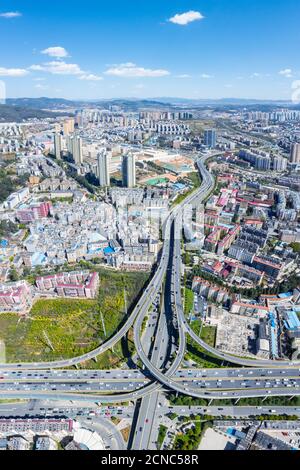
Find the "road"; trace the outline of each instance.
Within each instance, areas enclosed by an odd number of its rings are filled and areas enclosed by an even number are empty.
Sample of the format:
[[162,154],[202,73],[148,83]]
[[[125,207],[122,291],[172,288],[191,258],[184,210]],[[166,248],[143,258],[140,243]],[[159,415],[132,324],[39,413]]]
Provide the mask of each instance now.
[[[118,403],[141,400],[136,425],[132,448],[137,449],[149,449],[152,444],[151,438],[161,392],[165,390],[205,399],[237,399],[251,397],[300,396],[300,361],[275,361],[242,359],[223,353],[208,345],[193,332],[185,317],[182,303],[181,286],[182,263],[181,250],[181,240],[183,209],[188,204],[196,205],[204,201],[210,193],[214,185],[214,178],[205,166],[205,161],[211,157],[207,156],[196,162],[202,178],[202,186],[172,210],[164,225],[164,242],[161,255],[156,272],[132,313],[117,334],[93,351],[81,356],[67,360],[42,363],[10,364],[0,364],[0,398],[20,398],[56,400],[70,400],[85,403],[95,402],[108,403]],[[144,366],[144,370],[116,371],[58,370],[70,367],[95,358],[115,345],[128,331],[134,325],[134,340],[137,353]],[[187,370],[180,370],[186,349],[186,338],[187,334],[204,349],[223,360],[233,364],[250,367],[249,369]],[[149,331],[142,335],[142,326],[161,290],[166,284],[169,297],[168,307],[160,309],[160,315],[150,315]],[[153,331],[156,337],[153,342]]]

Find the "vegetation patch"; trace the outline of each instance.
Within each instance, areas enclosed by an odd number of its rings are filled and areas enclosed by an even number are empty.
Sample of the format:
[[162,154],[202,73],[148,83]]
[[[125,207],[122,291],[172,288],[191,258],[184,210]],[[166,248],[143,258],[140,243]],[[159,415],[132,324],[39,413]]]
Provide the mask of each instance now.
[[202,438],[208,428],[212,427],[213,422],[202,422],[199,420],[195,420],[197,421],[192,422],[190,427],[185,429],[184,433],[182,432],[177,435],[174,442],[173,450],[198,450]]
[[192,290],[187,288],[185,288],[185,303],[184,307],[185,315],[189,315],[193,310],[194,306],[194,294]]
[[157,442],[157,447],[159,451],[161,448],[167,433],[168,428],[166,426],[162,425],[160,425],[159,430]]
[[[125,321],[133,306],[148,277],[147,274],[108,272],[104,270],[100,275],[100,288],[98,298],[94,300],[80,299],[70,299],[40,300],[36,302],[27,318],[21,318],[17,315],[12,313],[0,315],[0,338],[5,344],[7,362],[25,362],[48,361],[71,358],[88,352],[96,348],[115,333]],[[108,351],[99,357],[98,362],[90,361],[81,367],[91,368],[109,368],[118,366],[124,359],[130,357],[134,350],[132,331],[129,331],[128,336],[115,346],[114,351]]]

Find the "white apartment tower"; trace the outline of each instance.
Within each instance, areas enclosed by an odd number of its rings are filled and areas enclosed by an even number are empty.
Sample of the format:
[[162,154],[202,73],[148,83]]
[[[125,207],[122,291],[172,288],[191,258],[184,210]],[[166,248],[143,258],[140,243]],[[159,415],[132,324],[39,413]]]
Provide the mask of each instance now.
[[290,163],[295,164],[299,164],[300,162],[300,143],[294,143],[293,145],[292,143],[290,158]]
[[59,160],[61,159],[61,155],[63,148],[63,144],[62,135],[58,133],[57,132],[54,136],[54,150],[56,159]]
[[110,155],[106,152],[105,151],[98,154],[98,171],[99,185],[102,187],[106,187],[110,186]]
[[136,185],[136,175],[135,160],[135,156],[133,155],[127,155],[123,157],[122,168],[123,186],[129,188],[134,188]]
[[83,153],[82,138],[78,137],[79,136],[74,136],[72,142],[72,153],[75,164],[79,165],[83,163]]

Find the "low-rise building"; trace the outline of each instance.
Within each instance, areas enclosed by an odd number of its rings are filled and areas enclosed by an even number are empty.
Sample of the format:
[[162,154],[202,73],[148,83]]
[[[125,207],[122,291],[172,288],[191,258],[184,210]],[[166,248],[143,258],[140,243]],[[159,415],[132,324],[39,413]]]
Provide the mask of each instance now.
[[37,278],[36,284],[40,292],[55,291],[59,297],[64,297],[95,298],[97,294],[99,285],[99,276],[97,272],[90,273],[85,271],[75,272],[61,273]]
[[26,281],[20,281],[15,283],[5,284],[0,285],[0,312],[15,312],[19,314],[24,314],[31,308],[32,304],[32,295],[31,290],[29,286]]

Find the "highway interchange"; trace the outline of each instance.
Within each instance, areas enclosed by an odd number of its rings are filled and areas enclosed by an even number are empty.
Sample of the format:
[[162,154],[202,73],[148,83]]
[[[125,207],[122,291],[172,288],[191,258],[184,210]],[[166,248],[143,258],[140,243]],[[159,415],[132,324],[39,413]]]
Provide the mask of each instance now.
[[[185,318],[181,290],[182,263],[181,256],[181,240],[183,209],[187,204],[198,205],[206,199],[214,185],[214,178],[204,164],[209,157],[204,157],[196,162],[202,178],[202,186],[181,203],[174,207],[164,224],[164,241],[161,256],[155,273],[133,311],[125,323],[115,335],[93,351],[75,358],[45,363],[0,364],[0,398],[9,398],[90,401],[105,403],[117,403],[129,401],[137,401],[136,415],[134,419],[131,448],[136,449],[147,449],[150,441],[152,425],[161,391],[171,391],[199,398],[218,399],[276,396],[291,396],[300,395],[300,361],[285,361],[251,360],[239,358],[223,353],[208,345],[195,334]],[[67,369],[73,366],[77,367],[88,360],[95,359],[120,341],[133,326],[134,340],[137,354],[143,365],[143,369],[100,371]],[[186,350],[186,338],[187,334],[204,349],[225,362],[242,366],[238,369],[228,368],[201,370],[180,369]],[[162,303],[157,309],[157,301]]]

